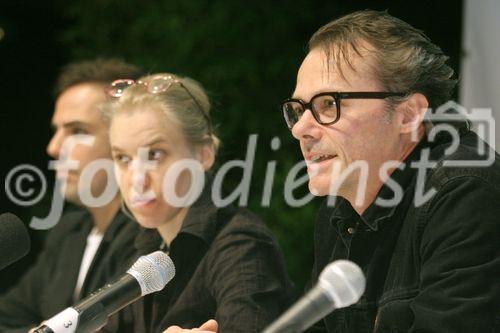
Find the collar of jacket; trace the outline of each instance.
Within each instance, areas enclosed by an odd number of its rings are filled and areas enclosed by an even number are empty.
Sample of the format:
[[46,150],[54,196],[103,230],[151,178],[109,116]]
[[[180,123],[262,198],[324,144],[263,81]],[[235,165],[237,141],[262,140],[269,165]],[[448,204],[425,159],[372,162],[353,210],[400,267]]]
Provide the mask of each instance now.
[[[204,189],[198,199],[189,208],[188,212],[182,224],[181,229],[176,237],[182,234],[188,234],[200,239],[208,246],[211,244],[217,232],[216,219],[218,208],[212,203],[211,196],[211,183],[206,181]],[[163,240],[156,229],[148,229],[142,228],[135,240],[134,244],[141,254],[148,253],[158,250]]]
[[111,223],[104,233],[102,242],[103,241],[105,242],[109,242],[113,241],[117,234],[119,229],[121,229],[125,224],[130,223],[138,223],[134,221],[133,221],[128,217],[119,209],[115,215]]
[[[82,230],[85,237],[89,234],[94,226],[92,220],[92,216],[88,210],[78,207],[74,208],[70,208],[70,212],[66,213],[68,216],[72,216],[72,219],[75,219],[79,221],[79,223],[75,223],[73,228],[70,230]],[[137,223],[133,221],[128,217],[119,209],[115,214],[111,222],[105,232],[102,241],[105,242],[109,242],[113,240],[118,230],[122,228],[125,224],[129,223]]]
[[206,185],[204,190],[198,199],[189,209],[180,231],[179,234],[186,233],[201,239],[209,246],[215,237],[217,232],[216,219],[218,208],[213,203],[211,199],[211,184],[206,184]]
[[[390,186],[386,183],[383,184],[376,197],[369,207],[365,210],[361,216],[356,212],[348,200],[342,197],[335,197],[336,203],[330,216],[330,222],[332,226],[337,227],[340,221],[350,219],[358,219],[366,226],[366,230],[371,231],[378,231],[384,223],[392,217],[409,190],[414,187],[410,186],[415,179],[416,169],[411,167],[411,162],[418,159],[423,148],[428,147],[429,144],[425,137],[424,137],[405,160],[400,163],[401,168],[396,168],[390,176],[390,178],[394,183]],[[387,201],[395,197],[394,186],[399,186],[403,192],[400,200],[397,201],[395,205],[381,205],[376,202],[382,200]]]

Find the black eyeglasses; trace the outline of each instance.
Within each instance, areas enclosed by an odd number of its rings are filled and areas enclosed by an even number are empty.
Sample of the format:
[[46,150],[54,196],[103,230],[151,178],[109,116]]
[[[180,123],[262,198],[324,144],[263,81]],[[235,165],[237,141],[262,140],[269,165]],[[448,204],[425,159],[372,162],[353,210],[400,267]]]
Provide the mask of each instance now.
[[390,97],[402,97],[406,95],[406,93],[391,92],[324,92],[316,95],[311,98],[310,102],[307,103],[302,100],[290,98],[281,103],[281,107],[284,117],[289,128],[290,129],[298,122],[306,110],[310,110],[314,118],[319,124],[326,125],[330,125],[335,123],[340,119],[341,109],[341,99],[384,99]]

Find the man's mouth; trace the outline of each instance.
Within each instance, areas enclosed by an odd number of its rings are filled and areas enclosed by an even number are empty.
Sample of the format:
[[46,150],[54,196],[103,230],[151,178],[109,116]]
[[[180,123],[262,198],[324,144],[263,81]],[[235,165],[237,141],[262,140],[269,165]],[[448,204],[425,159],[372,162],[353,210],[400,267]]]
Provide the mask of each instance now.
[[338,156],[339,155],[334,154],[322,153],[317,152],[317,153],[310,152],[305,154],[305,158],[306,164],[310,166],[314,165],[318,165],[323,162],[330,160]]
[[327,160],[332,159],[338,155],[333,155],[325,154],[323,155],[316,155],[310,158],[309,161],[312,163],[319,163]]

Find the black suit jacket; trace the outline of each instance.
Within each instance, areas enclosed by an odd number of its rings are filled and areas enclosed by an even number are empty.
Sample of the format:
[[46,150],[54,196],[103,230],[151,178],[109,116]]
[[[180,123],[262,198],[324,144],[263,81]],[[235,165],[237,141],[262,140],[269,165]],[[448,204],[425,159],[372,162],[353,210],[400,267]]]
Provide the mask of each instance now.
[[[176,267],[176,274],[172,281],[161,291],[142,298],[110,319],[109,323],[101,332],[126,333],[130,332],[153,333],[161,333],[170,326],[177,325],[186,328],[197,327],[209,319],[214,318],[219,322],[219,333],[259,332],[288,307],[292,298],[292,286],[287,274],[281,252],[274,237],[266,226],[257,216],[246,210],[232,207],[217,207],[212,203],[208,185],[205,193],[189,210],[179,233],[170,245],[169,253]],[[143,230],[136,239],[136,247],[141,255],[160,249],[162,239],[156,230]]]
[[[16,285],[0,298],[0,332],[25,332],[30,328],[49,318],[74,303],[73,296],[86,243],[87,237],[93,226],[90,213],[80,210],[65,214],[57,225],[49,232],[43,252],[39,256],[36,262],[20,280]],[[101,287],[107,282],[127,270],[135,258],[135,250],[133,244],[138,228],[137,224],[119,212],[115,217],[105,234],[92,262],[81,290],[80,299]]]
[[[500,249],[498,245],[500,206],[500,157],[491,150],[494,158],[491,165],[478,167],[465,164],[450,166],[449,161],[478,161],[487,159],[477,154],[480,140],[472,131],[461,136],[459,144],[452,153],[446,153],[452,142],[447,135],[437,136],[433,142],[423,141],[405,161],[403,170],[397,169],[391,174],[392,184],[386,183],[376,197],[388,200],[394,197],[394,184],[398,184],[404,191],[400,202],[395,206],[381,207],[374,202],[360,217],[346,199],[337,198],[337,204],[332,207],[323,206],[317,220],[315,234],[315,261],[312,280],[315,284],[320,273],[329,262],[339,259],[352,260],[362,268],[366,277],[365,292],[358,303],[343,309],[338,309],[325,317],[317,327],[322,332],[355,333],[374,332],[378,333],[427,332],[446,333],[499,332],[500,285],[498,279],[500,268]],[[426,175],[419,180],[417,166],[427,166]],[[428,151],[429,161],[437,162],[434,168],[432,163],[416,164],[426,160],[420,155]],[[435,194],[427,200],[418,199],[418,194],[431,193],[432,188]]]

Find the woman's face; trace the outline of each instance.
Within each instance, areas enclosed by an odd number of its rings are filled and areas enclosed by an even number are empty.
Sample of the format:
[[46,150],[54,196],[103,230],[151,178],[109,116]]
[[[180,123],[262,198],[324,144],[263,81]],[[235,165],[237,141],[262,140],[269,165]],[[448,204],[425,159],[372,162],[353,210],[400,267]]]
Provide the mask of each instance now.
[[148,228],[159,228],[181,216],[187,209],[185,204],[179,204],[181,198],[186,196],[190,189],[192,182],[191,172],[183,166],[183,172],[175,172],[178,166],[185,165],[186,159],[199,166],[199,170],[201,177],[203,171],[209,168],[213,161],[212,149],[205,147],[192,147],[185,139],[181,131],[160,112],[153,110],[139,110],[115,115],[112,121],[110,129],[110,136],[116,176],[121,193],[127,205],[141,226]]

